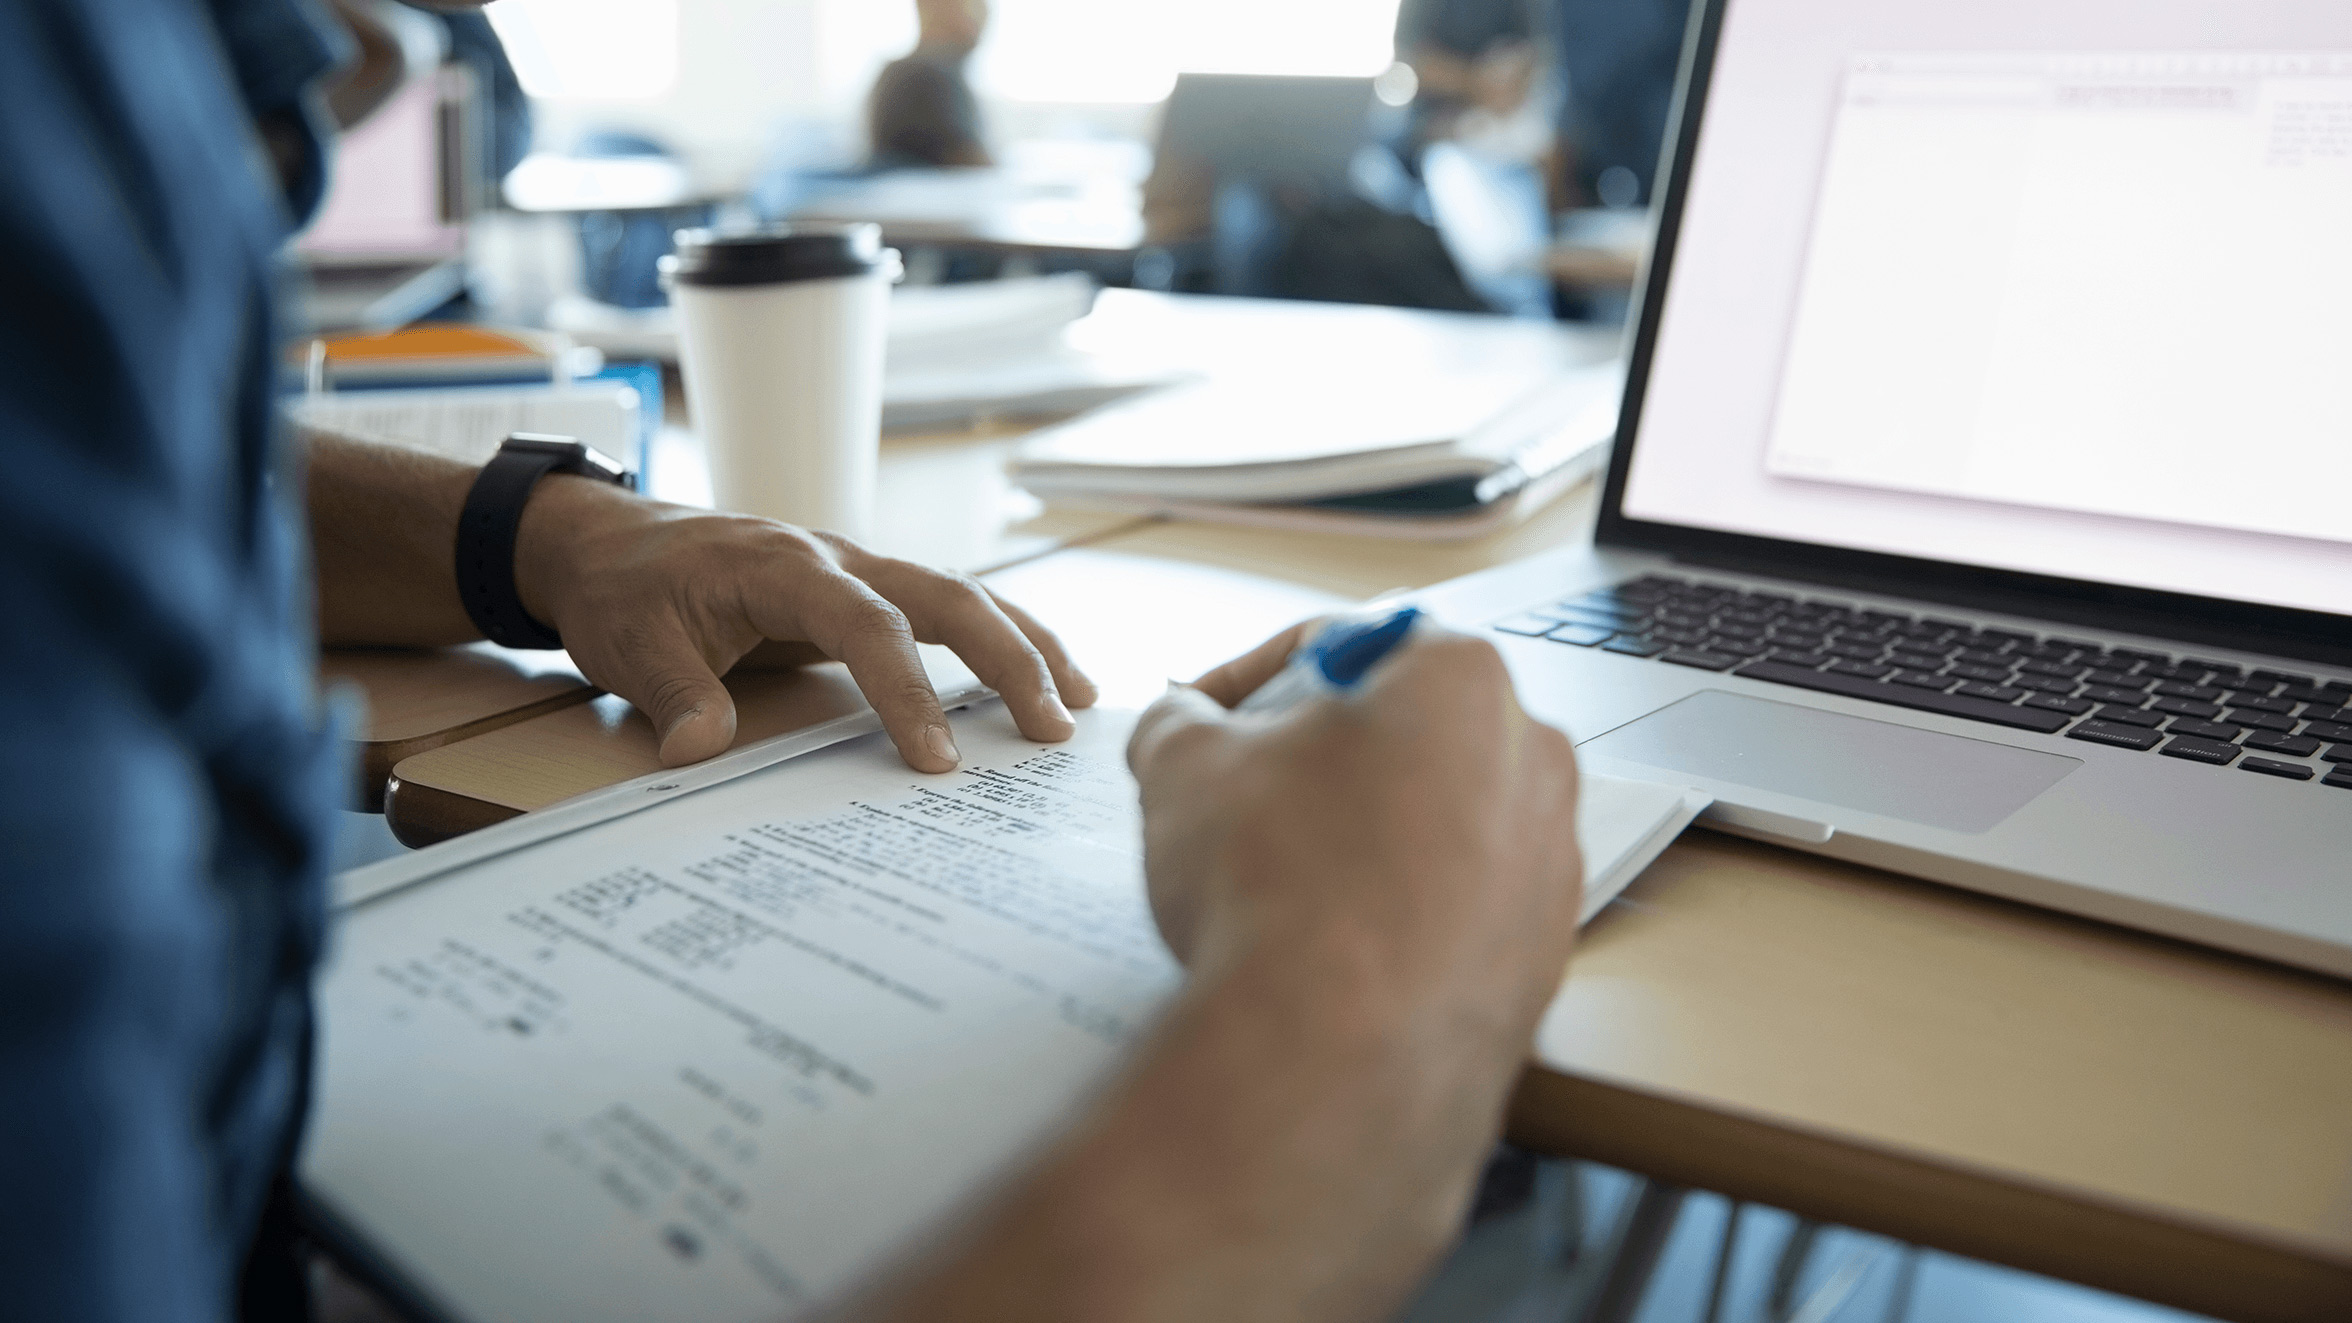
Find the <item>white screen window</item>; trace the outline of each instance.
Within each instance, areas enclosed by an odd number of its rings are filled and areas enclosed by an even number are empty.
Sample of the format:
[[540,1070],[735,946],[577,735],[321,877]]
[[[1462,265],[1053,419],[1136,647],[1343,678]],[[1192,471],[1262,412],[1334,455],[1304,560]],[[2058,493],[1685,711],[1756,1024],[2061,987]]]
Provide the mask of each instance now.
[[2352,514],[2338,481],[2352,458],[2352,61],[2317,54],[1953,54],[1861,54],[1849,63],[1836,111],[1764,461],[1771,475],[2183,524],[2352,542]]

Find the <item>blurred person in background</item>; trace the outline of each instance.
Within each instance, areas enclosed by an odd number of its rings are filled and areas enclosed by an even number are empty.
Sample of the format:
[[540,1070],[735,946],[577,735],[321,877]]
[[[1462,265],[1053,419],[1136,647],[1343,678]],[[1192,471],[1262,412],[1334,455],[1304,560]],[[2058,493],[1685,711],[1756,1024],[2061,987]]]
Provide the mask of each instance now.
[[[336,808],[351,787],[341,731],[315,701],[317,644],[434,645],[476,637],[455,587],[454,530],[476,469],[432,456],[323,435],[289,437],[277,410],[277,252],[323,195],[331,134],[321,83],[349,54],[347,38],[304,0],[0,0],[0,357],[0,437],[11,475],[0,493],[0,901],[0,1275],[11,1320],[302,1321],[311,1313],[292,1171],[308,1101],[313,977],[328,928],[323,873]],[[1241,720],[1228,710],[1284,664],[1296,631],[1156,703],[1133,742],[1153,913],[1191,978],[1116,1082],[993,1198],[849,1309],[867,1319],[1374,1318],[1391,1311],[1452,1238],[1573,940],[1579,899],[1574,760],[1565,737],[1525,716],[1491,644],[1442,632],[1410,643],[1354,697]],[[1035,740],[1065,739],[1095,691],[1047,630],[969,579],[890,559],[831,535],[661,504],[586,478],[556,475],[534,487],[518,527],[513,588],[590,679],[644,709],[671,766],[712,756],[732,743],[735,708],[717,677],[738,663],[845,660],[910,767],[945,773],[959,755],[914,651],[918,639],[953,646]]]
[[917,0],[918,38],[915,49],[881,70],[868,100],[870,163],[876,169],[988,166],[993,161],[984,143],[978,103],[968,81],[967,64],[985,32],[988,16],[988,0]]
[[1400,155],[1408,169],[1418,171],[1422,150],[1435,141],[1457,141],[1500,159],[1535,160],[1550,149],[1543,123],[1549,117],[1549,71],[1541,42],[1542,26],[1533,0],[1404,0],[1398,11],[1395,39],[1396,58],[1412,68],[1418,85]]
[[1649,204],[1671,108],[1690,5],[1684,0],[1550,0],[1553,41],[1566,86],[1559,117],[1560,164],[1555,202],[1561,207],[1599,205],[1625,207]]

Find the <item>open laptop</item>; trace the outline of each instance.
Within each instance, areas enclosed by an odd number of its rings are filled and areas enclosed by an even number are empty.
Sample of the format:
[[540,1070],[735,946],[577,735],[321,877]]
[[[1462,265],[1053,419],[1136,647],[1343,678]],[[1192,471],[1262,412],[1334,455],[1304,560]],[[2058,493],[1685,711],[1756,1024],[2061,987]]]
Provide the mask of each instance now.
[[1570,547],[1432,590],[1430,606],[1497,639],[1532,710],[1570,730],[1591,769],[1688,782],[1718,796],[1717,826],[1805,849],[2334,974],[2352,977],[2352,107],[2352,7],[2326,0],[2143,0],[2127,7],[2020,0],[1888,5],[1882,0],[1700,0],[1596,547]]
[[1194,159],[1215,170],[1221,178],[1250,178],[1266,183],[1342,188],[1355,154],[1369,140],[1375,90],[1371,78],[1180,73],[1164,110],[1155,150],[1161,158]]

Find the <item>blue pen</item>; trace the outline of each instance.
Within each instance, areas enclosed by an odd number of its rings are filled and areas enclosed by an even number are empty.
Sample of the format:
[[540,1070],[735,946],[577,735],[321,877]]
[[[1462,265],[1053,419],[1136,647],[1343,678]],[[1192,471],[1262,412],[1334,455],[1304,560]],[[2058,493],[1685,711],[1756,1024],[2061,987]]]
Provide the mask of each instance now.
[[1243,712],[1269,712],[1285,709],[1318,696],[1344,694],[1357,686],[1365,675],[1408,637],[1424,617],[1419,607],[1407,606],[1375,615],[1340,619],[1329,624],[1294,651],[1284,669],[1244,700],[1237,710]]

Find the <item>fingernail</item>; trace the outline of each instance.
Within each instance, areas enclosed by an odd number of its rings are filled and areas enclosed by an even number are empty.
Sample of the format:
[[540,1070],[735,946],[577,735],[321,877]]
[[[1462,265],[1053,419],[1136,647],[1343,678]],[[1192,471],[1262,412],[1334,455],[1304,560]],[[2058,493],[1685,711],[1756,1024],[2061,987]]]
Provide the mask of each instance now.
[[1074,725],[1075,721],[1070,711],[1057,694],[1049,692],[1043,696],[1043,704],[1046,714],[1063,722]]
[[704,709],[698,705],[680,714],[668,723],[661,733],[660,739],[665,742],[670,736],[700,715]]
[[927,728],[924,741],[933,755],[951,764],[960,763],[960,753],[948,728],[942,724]]

